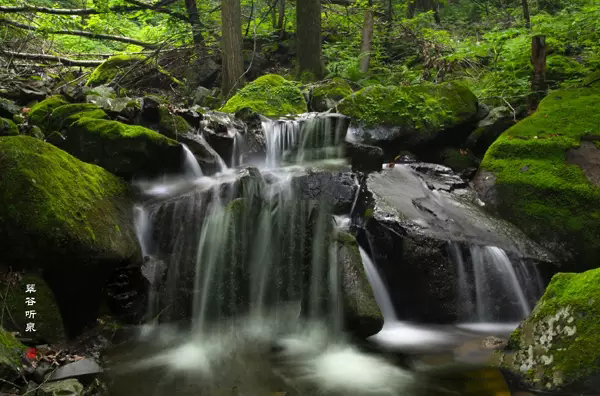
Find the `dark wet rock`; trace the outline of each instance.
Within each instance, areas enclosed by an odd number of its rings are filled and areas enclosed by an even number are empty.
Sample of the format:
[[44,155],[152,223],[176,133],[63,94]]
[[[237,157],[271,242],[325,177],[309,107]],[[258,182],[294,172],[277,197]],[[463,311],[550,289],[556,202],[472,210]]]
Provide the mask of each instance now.
[[362,171],[377,171],[381,170],[384,160],[384,151],[380,147],[367,145],[359,143],[345,142],[345,147],[346,155],[350,160],[353,170]]
[[469,149],[448,148],[444,148],[439,150],[435,150],[427,156],[426,160],[441,164],[450,168],[456,172],[461,173],[469,169],[477,169],[479,165],[480,161]]
[[142,107],[141,114],[143,118],[147,121],[151,123],[158,123],[160,120],[160,109],[161,101],[156,98],[151,96],[147,96],[142,99]]
[[19,129],[15,123],[11,120],[10,119],[0,118],[0,136],[11,136],[18,135],[19,133]]
[[552,257],[513,226],[504,221],[492,217],[482,209],[475,192],[467,188],[467,183],[448,168],[440,165],[421,163],[394,166],[368,176],[357,207],[357,213],[364,215],[365,223],[359,239],[361,245],[370,247],[373,260],[382,270],[391,287],[391,293],[400,317],[430,322],[452,322],[458,318],[459,310],[457,304],[457,268],[449,249],[451,243],[466,247],[474,245],[501,247],[513,259],[527,259],[531,263],[547,263],[552,261]]
[[94,360],[89,358],[85,358],[80,360],[64,365],[53,372],[49,379],[51,381],[57,381],[72,378],[79,378],[99,375],[103,370],[101,366]]
[[335,242],[337,245],[337,256],[342,272],[342,285],[346,326],[351,332],[361,338],[366,338],[380,331],[383,326],[383,317],[376,301],[365,271],[360,253],[358,244],[353,236],[347,233],[339,233],[336,237]]
[[198,107],[192,108],[177,108],[173,110],[173,114],[182,117],[186,121],[194,128],[198,129],[203,118],[203,113],[202,109]]
[[195,91],[193,95],[193,104],[198,106],[212,108],[218,104],[218,100],[217,98],[219,94],[219,89],[215,88],[216,89],[209,89],[202,86],[199,86]]
[[236,165],[233,162],[238,160],[233,158],[242,154],[241,146],[246,131],[246,127],[245,123],[237,119],[234,115],[220,112],[206,112],[200,124],[200,129],[206,140],[210,145],[221,157],[229,166]]
[[235,113],[235,118],[245,123],[246,125],[245,143],[248,157],[250,159],[261,154],[261,157],[266,151],[266,142],[262,124],[263,118],[261,115],[247,107],[241,109]]
[[42,384],[37,391],[36,395],[43,396],[83,396],[84,386],[80,382],[75,379],[60,380],[62,381],[49,382]]
[[332,208],[333,214],[346,214],[350,213],[358,191],[358,184],[353,174],[349,172],[342,172],[320,171],[314,172],[310,171],[306,174],[297,176],[292,180],[292,185],[299,199],[323,201]]
[[482,156],[492,143],[506,130],[515,124],[513,111],[506,107],[497,107],[488,112],[490,113],[478,123],[475,130],[471,133],[466,142],[466,147],[472,150],[477,155]]
[[46,381],[49,376],[48,374],[52,373],[53,368],[51,364],[45,361],[39,361],[33,372],[32,379],[38,383],[42,383]]
[[142,272],[143,269],[136,265],[134,266],[120,267],[113,271],[106,283],[106,301],[113,317],[121,322],[134,324],[138,324],[146,311],[147,282]]
[[21,110],[21,106],[16,105],[15,103],[7,99],[1,98],[0,99],[0,117],[9,119],[13,120],[12,119],[15,114],[19,114]]
[[343,78],[333,78],[332,80],[320,82],[312,85],[308,87],[308,98],[307,100],[310,111],[323,112],[327,111],[333,108],[344,98],[352,94],[353,92],[349,84]]
[[178,136],[179,141],[185,144],[194,155],[200,166],[204,174],[210,175],[222,170],[223,166],[225,165],[217,152],[207,142],[201,134],[189,132],[188,133],[184,133]]

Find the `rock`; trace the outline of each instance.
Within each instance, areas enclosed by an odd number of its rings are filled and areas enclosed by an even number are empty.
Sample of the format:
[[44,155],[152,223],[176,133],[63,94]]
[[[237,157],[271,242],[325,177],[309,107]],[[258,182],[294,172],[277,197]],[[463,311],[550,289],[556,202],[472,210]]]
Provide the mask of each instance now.
[[70,378],[79,378],[84,377],[95,376],[103,372],[103,370],[97,362],[89,358],[85,358],[80,360],[70,363],[60,367],[53,372],[49,379],[51,381],[55,381],[62,380]]
[[84,386],[80,382],[75,379],[69,379],[60,381],[52,382],[48,382],[41,385],[37,391],[36,395],[41,396],[83,396]]
[[414,320],[433,323],[452,323],[459,319],[461,311],[458,301],[457,261],[451,254],[451,246],[459,246],[466,251],[464,260],[471,261],[472,247],[481,246],[494,246],[502,248],[513,260],[524,260],[543,269],[554,259],[515,227],[486,213],[478,203],[475,192],[469,189],[467,183],[449,169],[439,165],[420,163],[397,164],[367,177],[357,204],[355,213],[362,214],[364,223],[358,235],[361,246],[371,246],[370,255],[390,285],[390,293],[400,316],[406,320]]
[[364,269],[361,256],[359,250],[358,244],[353,236],[347,233],[338,233],[335,239],[337,246],[337,258],[342,270],[342,283],[345,317],[346,323],[345,327],[358,336],[362,338],[366,338],[379,332],[383,326],[383,317],[378,306]]
[[204,107],[209,107],[213,102],[213,91],[209,89],[202,86],[199,86],[194,92],[194,97],[193,104],[198,105]]
[[239,158],[245,150],[241,145],[243,142],[243,137],[246,133],[246,125],[241,121],[230,114],[210,111],[205,113],[203,119],[200,124],[200,130],[208,143],[220,156],[228,166],[234,166],[239,164]]
[[197,106],[192,107],[194,108],[177,108],[173,110],[173,114],[183,117],[191,126],[195,128],[199,128],[202,120],[203,119],[204,109]]
[[247,152],[246,153],[250,160],[255,156],[259,155],[262,159],[266,150],[266,140],[263,128],[262,122],[265,118],[251,109],[247,107],[239,110],[235,114],[235,118],[243,122],[246,126],[246,130],[244,138]]
[[[0,285],[5,292],[5,296],[6,309],[12,320],[6,322],[5,326],[9,330],[17,331],[36,340],[37,342],[58,343],[66,339],[62,318],[53,294],[46,282],[40,275],[33,272],[24,273],[0,273]],[[24,303],[27,297],[35,297],[35,306],[29,307]],[[35,332],[25,332],[27,323],[35,323]],[[34,285],[36,293],[26,293],[27,285]],[[26,317],[26,311],[35,311],[35,317]]]
[[593,88],[579,88],[579,89],[554,91],[541,102],[537,112],[517,124],[502,134],[488,150],[473,183],[487,206],[522,229],[528,236],[548,248],[573,269],[579,270],[597,267],[600,249],[600,190],[596,184],[597,158],[595,146],[582,144],[580,149],[575,149],[585,140],[600,139],[596,126],[600,123],[600,113],[595,110],[600,99],[600,90]]
[[333,214],[346,214],[350,213],[358,191],[358,184],[353,174],[349,172],[314,171],[310,171],[306,174],[297,176],[293,178],[292,185],[297,195],[298,199],[307,200],[315,200],[321,202],[325,202],[331,209]]
[[346,155],[350,160],[353,170],[360,171],[381,171],[384,160],[384,151],[380,147],[367,145],[359,143],[345,142],[345,147]]
[[597,389],[600,373],[598,362],[600,358],[600,312],[597,301],[600,295],[600,268],[579,274],[571,273],[560,273],[555,275],[533,311],[511,335],[508,345],[504,351],[496,354],[495,361],[527,388],[548,392],[564,394],[593,394]]
[[181,171],[184,157],[183,149],[179,143],[144,127],[124,124],[116,121],[102,120],[83,116],[73,123],[67,129],[62,132],[63,138],[54,137],[49,141],[83,161],[101,166],[115,175],[127,178],[140,176],[150,177],[167,173],[177,173]]
[[104,111],[94,104],[88,103],[78,103],[76,104],[69,104],[60,106],[52,110],[44,124],[46,125],[47,132],[60,131],[67,129],[75,122],[84,117],[96,119],[106,119],[107,115]]
[[182,83],[173,77],[165,70],[157,64],[155,60],[142,55],[128,55],[124,54],[110,57],[94,70],[90,77],[87,81],[86,86],[93,87],[106,84],[110,86],[117,85],[122,88],[133,88],[137,89],[150,88],[169,89],[169,88],[182,85]]
[[10,380],[17,377],[21,371],[20,362],[20,358],[26,347],[18,341],[12,334],[0,327],[0,378]]
[[161,99],[154,96],[147,96],[142,99],[142,108],[141,115],[143,119],[150,123],[159,123],[161,116],[160,110],[160,106],[163,102]]
[[49,374],[53,369],[52,365],[46,361],[40,360],[35,368],[32,378],[38,383],[44,383],[46,380],[47,374]]
[[184,143],[194,155],[200,166],[204,174],[210,175],[223,170],[226,166],[219,154],[208,144],[201,134],[191,132],[185,133],[178,136],[180,142]]
[[434,162],[441,164],[450,168],[454,171],[460,173],[465,171],[474,169],[476,170],[480,162],[469,150],[453,148],[445,148],[432,154],[437,160]]
[[57,95],[49,97],[33,106],[30,110],[28,114],[28,119],[31,124],[43,127],[45,126],[53,110],[61,106],[69,104],[66,100],[63,95]]
[[182,117],[178,115],[172,114],[166,106],[162,105],[159,109],[159,113],[158,132],[171,139],[178,140],[179,135],[192,133],[195,131],[188,122]]
[[9,100],[4,98],[0,98],[0,117],[5,118],[12,119],[14,115],[19,114],[21,111],[21,107]]
[[337,77],[328,81],[319,83],[309,86],[310,96],[309,107],[311,111],[320,112],[324,112],[335,107],[339,101],[353,93],[352,89],[348,83],[342,78]]
[[85,100],[89,103],[97,106],[103,110],[115,116],[121,115],[131,120],[134,119],[141,108],[140,99],[133,99],[128,97],[116,98],[105,97],[96,95],[87,95]]
[[17,135],[19,134],[19,130],[16,124],[11,120],[4,118],[0,118],[0,136],[10,136]]
[[467,137],[463,133],[469,129],[460,127],[474,120],[478,110],[477,99],[468,88],[454,83],[446,83],[437,85],[426,85],[402,87],[392,86],[373,86],[362,89],[347,97],[338,104],[337,111],[351,117],[358,132],[359,143],[373,144],[383,148],[389,154],[394,155],[399,150],[405,149],[410,150],[421,146],[434,144],[438,145],[459,144]]
[[4,192],[4,204],[0,206],[0,238],[3,242],[3,253],[0,257],[0,265],[10,266],[14,269],[40,269],[58,303],[67,334],[70,338],[80,333],[84,326],[95,321],[104,283],[112,271],[119,265],[141,263],[140,251],[133,226],[132,193],[129,186],[122,180],[96,166],[84,163],[51,145],[27,136],[0,137],[0,190]]
[[505,131],[510,127],[515,124],[513,112],[509,108],[501,106],[492,109],[487,116],[478,123],[476,128],[467,139],[466,146],[479,156],[483,155],[492,143]]
[[239,91],[231,98],[227,102],[221,111],[228,113],[235,113],[239,110],[247,107],[260,114],[269,117],[277,117],[287,115],[294,115],[307,112],[307,104],[300,90],[295,83],[275,74],[269,74],[260,77],[247,85]]

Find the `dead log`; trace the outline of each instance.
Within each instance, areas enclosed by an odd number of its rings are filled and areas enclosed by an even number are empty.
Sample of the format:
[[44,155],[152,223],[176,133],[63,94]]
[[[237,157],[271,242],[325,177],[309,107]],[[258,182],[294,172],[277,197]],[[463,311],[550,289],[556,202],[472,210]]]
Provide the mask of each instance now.
[[42,54],[20,53],[11,51],[2,51],[1,55],[18,59],[26,59],[36,61],[50,61],[57,62],[63,65],[67,66],[71,66],[94,67],[98,66],[104,61],[100,60],[75,60],[63,57],[50,55]]

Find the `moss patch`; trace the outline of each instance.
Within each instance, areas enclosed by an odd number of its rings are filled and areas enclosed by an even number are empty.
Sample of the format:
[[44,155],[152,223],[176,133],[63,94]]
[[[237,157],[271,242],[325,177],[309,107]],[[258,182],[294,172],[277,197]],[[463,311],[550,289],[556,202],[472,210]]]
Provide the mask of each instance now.
[[31,108],[28,117],[31,124],[37,125],[42,127],[46,125],[53,110],[61,106],[67,105],[69,103],[63,95],[59,95],[49,97],[35,105]]
[[[84,163],[52,145],[27,136],[0,138],[0,189],[3,203],[0,207],[0,237],[5,247],[0,262],[14,267],[34,265],[39,268],[61,263],[52,260],[66,251],[72,257],[82,250],[89,254],[130,257],[137,251],[137,243],[124,231],[130,229],[130,208],[123,204],[131,192],[125,182],[99,167]],[[83,260],[77,265],[84,266],[89,260]]]
[[586,86],[600,88],[600,70],[598,70],[588,75],[583,81],[583,85]]
[[561,55],[550,55],[547,59],[547,79],[553,81],[572,80],[581,78],[586,75],[588,71],[582,64],[571,58]]
[[52,111],[47,124],[50,129],[59,131],[70,126],[79,119],[85,117],[99,119],[104,119],[108,117],[104,111],[94,104],[88,103],[79,103],[75,104],[69,104],[58,107]]
[[271,74],[260,77],[243,88],[227,102],[221,111],[230,113],[234,113],[243,108],[249,108],[258,113],[268,117],[276,117],[291,114],[299,114],[307,112],[307,105],[303,95],[297,85],[293,82],[289,81],[278,75]]
[[19,131],[17,125],[11,120],[3,118],[0,118],[0,136],[9,136],[18,135]]
[[193,128],[189,124],[183,117],[176,115],[170,113],[167,107],[161,105],[159,111],[160,117],[158,127],[158,131],[165,136],[172,139],[177,139],[180,134],[193,131]]
[[477,168],[479,164],[479,160],[468,150],[457,149],[453,148],[447,148],[440,151],[439,156],[441,164],[442,164],[453,169],[454,171],[459,172],[469,169]]
[[516,373],[528,383],[539,389],[556,390],[581,381],[592,375],[597,375],[600,371],[600,269],[596,269],[579,274],[561,273],[554,276],[545,293],[536,306],[532,313],[511,336],[510,347],[514,350],[503,355],[502,366]]
[[13,376],[11,374],[17,373],[20,369],[20,356],[25,350],[25,346],[21,343],[11,334],[1,327],[0,328],[0,375],[4,378],[9,378]]
[[534,240],[558,245],[557,254],[565,253],[564,248],[572,254],[571,261],[587,269],[598,265],[597,256],[600,252],[600,191],[587,180],[581,168],[565,163],[567,151],[578,146],[581,138],[587,135],[600,135],[600,113],[596,110],[600,99],[600,89],[581,88],[572,90],[555,91],[542,101],[537,112],[504,132],[488,150],[482,162],[481,169],[491,172],[497,177],[495,186],[498,197],[500,214],[520,227]]

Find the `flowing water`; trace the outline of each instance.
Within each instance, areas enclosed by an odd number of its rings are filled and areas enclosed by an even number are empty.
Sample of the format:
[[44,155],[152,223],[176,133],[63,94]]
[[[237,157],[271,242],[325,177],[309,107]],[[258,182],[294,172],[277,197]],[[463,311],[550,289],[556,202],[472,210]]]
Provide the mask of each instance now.
[[[416,372],[402,367],[381,355],[365,351],[352,343],[343,333],[341,270],[331,236],[350,225],[349,216],[334,217],[327,201],[300,200],[294,187],[294,178],[305,173],[307,164],[340,162],[348,121],[339,115],[309,114],[295,120],[262,120],[267,145],[264,165],[260,169],[241,166],[245,144],[241,135],[235,134],[231,162],[238,169],[225,169],[210,177],[204,175],[188,148],[182,179],[138,183],[145,199],[135,209],[136,231],[146,261],[143,270],[151,285],[146,322],[136,343],[113,351],[107,358],[111,380],[111,395],[308,395],[426,395],[449,394],[433,387]],[[398,319],[384,279],[367,253],[361,247],[360,252],[365,271],[385,320],[383,330],[372,339],[385,345],[387,335],[400,333],[405,347],[426,344],[433,348],[457,343],[456,330],[430,328],[402,322]],[[513,288],[520,303],[527,299],[514,290],[519,274],[506,265],[502,251],[485,246],[473,256],[482,257],[482,266],[475,276],[485,289],[486,276],[503,274],[501,287]],[[484,307],[493,299],[475,289],[475,301]],[[457,267],[466,274],[459,279],[466,284],[469,270],[463,260]],[[523,305],[522,315],[529,308]]]

